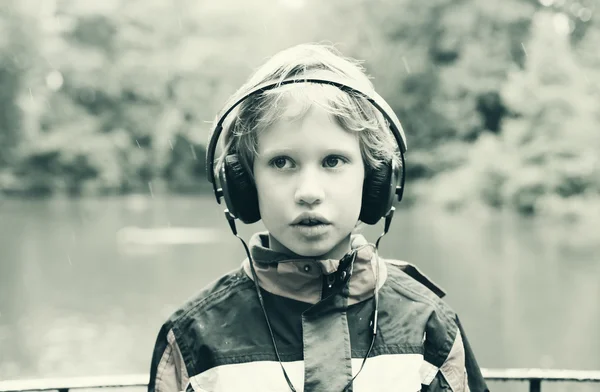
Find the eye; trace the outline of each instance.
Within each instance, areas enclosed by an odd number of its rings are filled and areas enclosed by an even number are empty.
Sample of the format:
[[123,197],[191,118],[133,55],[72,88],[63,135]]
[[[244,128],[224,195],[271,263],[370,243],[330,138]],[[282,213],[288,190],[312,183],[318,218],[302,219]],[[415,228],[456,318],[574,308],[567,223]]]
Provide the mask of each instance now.
[[269,165],[278,169],[283,169],[288,168],[293,165],[293,164],[289,158],[283,156],[279,156],[274,158],[269,162]]
[[347,161],[346,159],[340,156],[332,155],[329,156],[324,159],[323,164],[323,165],[328,168],[335,168],[339,166],[343,163],[346,163]]

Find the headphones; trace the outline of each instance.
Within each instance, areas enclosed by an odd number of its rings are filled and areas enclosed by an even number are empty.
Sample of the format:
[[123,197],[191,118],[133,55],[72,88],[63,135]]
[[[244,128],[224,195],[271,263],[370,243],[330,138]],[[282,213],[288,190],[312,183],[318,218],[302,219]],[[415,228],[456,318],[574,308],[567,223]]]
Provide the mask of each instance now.
[[335,78],[333,74],[325,78],[293,77],[280,81],[267,82],[254,87],[233,103],[225,108],[217,122],[211,135],[206,154],[207,177],[212,186],[217,201],[220,205],[223,197],[227,207],[226,215],[236,218],[247,224],[255,223],[260,219],[260,215],[257,190],[253,179],[242,164],[237,154],[227,154],[218,175],[221,188],[217,187],[214,170],[214,157],[219,137],[223,129],[223,124],[228,114],[247,98],[284,85],[295,83],[313,83],[334,86],[345,92],[353,93],[367,99],[384,117],[399,147],[402,168],[393,161],[383,163],[379,168],[369,171],[365,177],[362,194],[362,203],[359,220],[367,224],[373,225],[393,211],[394,197],[401,201],[404,189],[405,175],[404,155],[407,148],[406,138],[399,120],[391,108],[384,99],[375,92],[369,94],[365,92],[351,80]]

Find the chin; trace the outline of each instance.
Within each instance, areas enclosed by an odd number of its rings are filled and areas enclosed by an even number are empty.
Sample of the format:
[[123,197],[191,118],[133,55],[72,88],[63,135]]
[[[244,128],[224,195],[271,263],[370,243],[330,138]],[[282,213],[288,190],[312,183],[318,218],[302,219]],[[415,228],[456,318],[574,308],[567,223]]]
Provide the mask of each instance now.
[[330,252],[332,248],[310,247],[303,247],[293,251],[295,253],[303,257],[314,257],[314,258],[325,255]]
[[330,243],[326,243],[318,244],[319,243],[312,244],[308,244],[301,246],[297,246],[292,249],[293,252],[300,256],[307,257],[319,258],[322,256],[327,256],[323,258],[335,258],[337,257],[332,257],[328,254],[336,250],[336,248],[339,243]]
[[350,235],[345,236],[338,233],[330,233],[322,238],[318,239],[310,240],[298,236],[293,233],[283,232],[281,236],[274,236],[271,234],[272,241],[271,246],[274,250],[278,250],[289,254],[293,257],[306,258],[340,259],[347,251],[350,246]]

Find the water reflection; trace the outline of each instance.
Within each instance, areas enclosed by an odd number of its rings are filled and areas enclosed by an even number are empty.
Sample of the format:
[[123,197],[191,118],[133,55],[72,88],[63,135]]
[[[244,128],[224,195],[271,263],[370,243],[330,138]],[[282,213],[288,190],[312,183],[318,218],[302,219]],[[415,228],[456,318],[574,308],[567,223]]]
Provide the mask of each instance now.
[[[0,379],[116,374],[147,372],[152,348],[160,324],[174,308],[220,274],[237,267],[244,256],[243,247],[229,232],[220,210],[210,198],[138,198],[41,201],[5,201],[0,210],[0,359]],[[565,233],[548,223],[497,214],[476,215],[468,214],[452,215],[425,208],[398,211],[390,234],[382,242],[382,255],[392,255],[413,262],[449,293],[447,299],[460,315],[483,367],[542,367],[588,369],[600,368],[600,329],[598,244],[575,246]],[[216,234],[211,242],[182,245],[161,244],[124,249],[117,245],[117,233],[124,227],[158,228],[167,226],[211,229]],[[381,232],[381,226],[364,228],[365,235],[372,240]],[[245,238],[263,226],[256,224],[240,230]],[[564,389],[564,384],[544,386],[545,391]]]

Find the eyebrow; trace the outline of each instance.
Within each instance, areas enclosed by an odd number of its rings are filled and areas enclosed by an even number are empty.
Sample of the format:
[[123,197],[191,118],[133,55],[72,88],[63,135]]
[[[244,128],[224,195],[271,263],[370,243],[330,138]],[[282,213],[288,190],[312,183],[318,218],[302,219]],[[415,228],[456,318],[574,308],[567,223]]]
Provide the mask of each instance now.
[[[265,156],[288,155],[292,155],[296,149],[283,147],[284,148],[272,148],[258,153],[259,156]],[[334,148],[328,148],[322,151],[322,154],[326,156],[329,155],[342,155],[349,156],[355,153],[349,149],[340,148],[339,146]]]
[[265,156],[280,155],[289,154],[293,153],[294,149],[290,148],[272,148],[264,151],[259,151],[259,156]]

